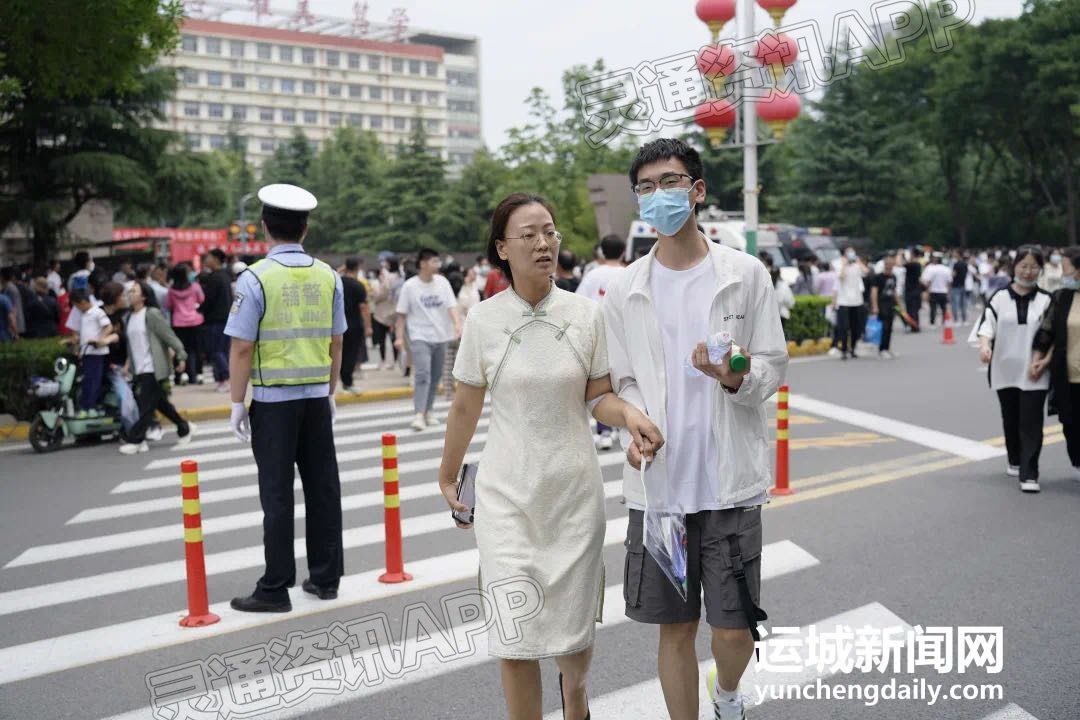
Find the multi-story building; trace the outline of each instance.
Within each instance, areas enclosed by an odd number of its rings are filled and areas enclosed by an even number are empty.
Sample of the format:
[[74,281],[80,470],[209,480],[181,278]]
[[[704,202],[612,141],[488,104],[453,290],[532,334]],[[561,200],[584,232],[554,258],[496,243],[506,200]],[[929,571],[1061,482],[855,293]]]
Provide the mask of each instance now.
[[226,147],[230,129],[245,140],[248,159],[257,167],[300,128],[316,148],[342,126],[372,131],[388,148],[406,140],[416,123],[423,123],[429,146],[447,161],[450,173],[456,175],[482,145],[480,130],[478,42],[474,39],[424,32],[408,33],[398,42],[284,28],[186,18],[179,50],[161,62],[178,68],[179,82],[175,98],[166,105],[167,127],[181,134],[192,148],[207,151]]

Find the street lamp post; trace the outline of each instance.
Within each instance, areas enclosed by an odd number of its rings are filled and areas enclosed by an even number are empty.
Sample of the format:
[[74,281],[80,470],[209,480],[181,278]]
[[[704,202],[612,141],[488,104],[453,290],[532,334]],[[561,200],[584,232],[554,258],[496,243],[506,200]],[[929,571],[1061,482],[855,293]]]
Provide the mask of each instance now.
[[[757,116],[754,105],[754,99],[751,93],[743,93],[741,112],[743,136],[744,174],[744,230],[746,241],[746,251],[752,255],[756,255],[758,220],[758,163],[757,140]],[[736,16],[740,37],[747,40],[755,35],[754,21],[754,0],[740,0]]]
[[247,231],[246,214],[246,203],[257,194],[253,192],[242,196],[239,201],[239,209],[240,239],[244,242],[245,252],[249,240],[249,236]]

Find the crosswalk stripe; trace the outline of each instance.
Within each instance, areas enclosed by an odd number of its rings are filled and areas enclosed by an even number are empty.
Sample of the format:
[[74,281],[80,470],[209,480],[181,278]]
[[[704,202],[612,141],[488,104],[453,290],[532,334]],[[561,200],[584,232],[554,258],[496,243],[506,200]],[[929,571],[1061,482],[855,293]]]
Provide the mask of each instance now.
[[[187,613],[177,611],[0,649],[0,685],[67,670],[72,668],[201,640],[238,631],[308,616],[476,578],[479,559],[476,548],[407,563],[406,568],[415,578],[410,583],[380,584],[377,579],[384,571],[380,569],[342,577],[338,600],[322,601],[302,592],[292,592],[292,613],[273,614],[243,613],[232,610],[227,602],[214,604],[209,611],[222,617],[220,623],[200,628],[180,628],[177,620]],[[793,542],[787,540],[762,546],[762,581],[818,565],[819,560]],[[622,585],[605,588],[604,625],[622,622]],[[626,518],[607,522],[605,545],[622,544],[625,538]],[[431,674],[454,671],[463,666],[455,663]],[[377,688],[362,688],[358,693],[369,694],[384,689],[384,685]],[[145,717],[146,710],[142,707],[133,717]],[[360,694],[350,694],[347,699],[355,699]],[[404,679],[410,681],[414,674],[407,674]]]
[[[589,699],[589,712],[596,712],[595,717],[630,718],[637,720],[668,720],[668,715],[659,679],[652,679],[619,690]],[[800,637],[805,637],[809,627],[817,627],[833,631],[838,624],[853,627],[869,626],[875,628],[896,627],[911,628],[903,620],[879,603],[870,604],[821,620],[801,629]],[[748,693],[746,689],[771,685],[792,685],[812,683],[819,678],[826,678],[833,674],[828,667],[819,671],[815,666],[796,672],[759,671],[752,662],[741,680],[740,691],[757,703],[756,693]],[[714,662],[711,658],[699,664],[699,714],[704,711],[712,718],[712,710],[705,679]],[[560,711],[545,714],[545,720],[556,720],[561,717]]]
[[[38,546],[30,547],[3,567],[9,568],[43,563],[180,540],[183,528],[180,523],[172,522],[166,525]],[[215,535],[240,529],[261,526],[264,516],[260,509],[221,517],[202,517],[202,530],[212,543]],[[384,494],[381,489],[342,497],[342,511],[384,506]],[[423,485],[404,486],[399,490],[399,495],[402,501],[441,496],[441,491],[437,483],[433,480]],[[621,493],[621,479],[605,483],[606,497],[618,497]],[[299,502],[295,506],[295,520],[306,518],[306,503]]]
[[[68,520],[66,524],[76,524],[115,519],[150,513],[177,510],[178,497],[161,498],[85,509]],[[211,503],[218,503],[259,496],[257,484],[250,483],[243,486],[206,491],[200,491],[200,502],[204,507]],[[341,485],[354,482],[382,477],[381,466],[356,470],[339,472]],[[403,463],[399,466],[399,475],[434,470],[438,470],[442,458],[431,458],[426,460]],[[600,455],[601,468],[613,465],[622,465],[626,458],[621,452],[614,451]],[[466,456],[465,462],[479,461],[481,454],[477,452]],[[409,497],[427,497],[426,493],[407,497],[408,488],[402,486],[402,499]]]
[[[175,488],[179,471],[179,460],[167,460],[165,465],[177,468],[175,473],[163,476],[122,482],[110,491],[111,494],[123,494],[163,488]],[[205,470],[200,467],[199,476],[200,486],[205,483],[257,474],[257,465],[253,462],[246,464]],[[418,442],[398,443],[399,455],[403,454],[443,449],[445,438],[441,436],[436,439]],[[337,453],[337,461],[339,465],[349,462],[382,458],[382,449],[378,446],[368,449]],[[474,435],[473,442],[483,442],[487,437],[487,432]],[[488,427],[489,419],[483,418],[477,424],[478,429]],[[252,457],[250,447],[241,451],[244,457]],[[204,462],[198,457],[194,457],[197,461]]]
[[[93,598],[98,598],[148,587],[183,581],[186,576],[186,563],[183,559],[130,568],[8,591],[0,592],[0,616]],[[264,548],[262,544],[205,555],[206,577],[262,566],[265,561]],[[455,529],[447,510],[403,519],[401,523],[402,536],[406,538],[429,533]],[[381,522],[345,529],[342,534],[344,549],[348,550],[381,544],[385,541],[385,523]],[[604,490],[606,499],[621,496],[621,482],[605,483]],[[298,560],[306,557],[306,538],[297,538],[294,542],[294,555]]]
[[1037,718],[1026,711],[1015,703],[1009,703],[1008,705],[986,716],[981,720],[1038,720]]

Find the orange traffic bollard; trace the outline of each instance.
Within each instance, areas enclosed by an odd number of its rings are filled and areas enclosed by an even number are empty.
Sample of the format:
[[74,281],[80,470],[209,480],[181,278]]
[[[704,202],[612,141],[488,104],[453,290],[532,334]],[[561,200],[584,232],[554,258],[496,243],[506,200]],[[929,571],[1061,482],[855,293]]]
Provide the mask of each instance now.
[[382,439],[383,473],[384,487],[384,513],[386,556],[386,572],[377,579],[384,583],[398,583],[411,580],[412,576],[404,571],[403,564],[398,477],[398,466],[396,436],[392,434],[383,434]]
[[209,611],[202,535],[198,480],[198,466],[196,461],[184,460],[181,464],[181,471],[183,514],[188,604],[188,615],[180,620],[180,625],[186,627],[198,627],[216,623],[221,619]]
[[943,328],[943,334],[942,343],[945,344],[950,345],[955,343],[952,317],[948,308],[946,307],[944,311]]
[[778,389],[777,420],[776,461],[776,486],[770,491],[774,495],[789,495],[794,492],[789,486],[789,411],[788,406],[789,386],[783,385]]

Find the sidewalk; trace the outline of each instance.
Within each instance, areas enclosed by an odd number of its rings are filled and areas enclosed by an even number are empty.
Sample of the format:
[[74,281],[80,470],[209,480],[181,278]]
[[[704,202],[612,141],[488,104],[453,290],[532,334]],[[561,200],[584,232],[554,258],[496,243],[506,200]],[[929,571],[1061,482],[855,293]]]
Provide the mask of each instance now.
[[[407,398],[413,396],[409,378],[404,377],[400,369],[387,370],[377,369],[375,364],[369,362],[354,374],[355,392],[351,393],[344,392],[339,384],[335,398],[338,405],[383,401]],[[204,382],[200,385],[173,386],[171,398],[173,403],[183,416],[191,420],[225,419],[230,416],[230,394],[217,392],[210,369],[204,371]],[[9,416],[0,416],[0,443],[7,441],[26,441],[29,423],[17,423]],[[251,393],[249,385],[248,400]]]

